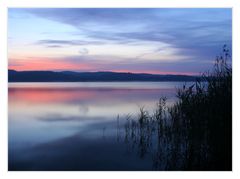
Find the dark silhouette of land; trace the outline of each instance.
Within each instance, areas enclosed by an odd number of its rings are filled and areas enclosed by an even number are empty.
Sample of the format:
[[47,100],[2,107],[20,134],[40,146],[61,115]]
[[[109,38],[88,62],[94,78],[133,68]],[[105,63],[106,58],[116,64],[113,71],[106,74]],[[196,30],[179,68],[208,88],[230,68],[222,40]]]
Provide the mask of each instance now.
[[8,82],[109,82],[132,81],[194,81],[198,78],[197,76],[179,75],[172,75],[168,74],[164,75],[155,74],[135,73],[131,73],[109,72],[83,72],[63,71],[59,72],[49,71],[22,71],[8,70]]

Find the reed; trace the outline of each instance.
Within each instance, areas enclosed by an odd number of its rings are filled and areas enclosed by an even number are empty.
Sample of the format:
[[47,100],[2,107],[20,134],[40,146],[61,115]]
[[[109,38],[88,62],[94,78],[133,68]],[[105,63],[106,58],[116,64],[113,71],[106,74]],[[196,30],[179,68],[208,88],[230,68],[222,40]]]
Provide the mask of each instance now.
[[212,70],[203,74],[190,86],[183,85],[183,87],[177,90],[177,102],[171,106],[166,106],[166,97],[161,97],[157,103],[155,112],[151,114],[143,108],[140,108],[138,119],[128,118],[125,127],[127,143],[134,141],[133,145],[138,147],[140,156],[142,159],[146,153],[150,153],[153,157],[153,165],[155,169],[162,170],[232,170],[232,69],[229,63],[231,57],[226,45],[224,45],[222,54],[216,58],[214,66]]

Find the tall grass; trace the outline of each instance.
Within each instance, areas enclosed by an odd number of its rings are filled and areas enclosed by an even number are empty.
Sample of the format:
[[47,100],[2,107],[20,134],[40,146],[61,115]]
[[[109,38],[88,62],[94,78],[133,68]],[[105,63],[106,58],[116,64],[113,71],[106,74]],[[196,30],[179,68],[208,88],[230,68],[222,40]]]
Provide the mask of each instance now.
[[153,165],[155,169],[166,170],[232,170],[232,69],[228,62],[230,60],[229,49],[224,45],[222,54],[216,58],[214,66],[212,70],[202,75],[195,83],[188,87],[185,85],[180,89],[177,90],[177,102],[171,106],[166,106],[166,98],[162,97],[157,104],[155,112],[151,115],[143,108],[140,109],[140,113],[137,120],[128,118],[128,122],[125,126],[126,134],[125,138],[127,142],[134,141],[133,145],[138,146],[139,152],[141,159],[147,153],[151,153],[153,158]]

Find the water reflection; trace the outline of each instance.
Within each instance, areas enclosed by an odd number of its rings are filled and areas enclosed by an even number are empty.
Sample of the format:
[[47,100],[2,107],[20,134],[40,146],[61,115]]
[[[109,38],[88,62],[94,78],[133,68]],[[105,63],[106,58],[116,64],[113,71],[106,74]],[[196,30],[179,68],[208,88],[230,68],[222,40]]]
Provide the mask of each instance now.
[[[131,114],[132,117],[138,115],[139,107],[143,106],[151,111],[155,107],[157,99],[161,96],[165,96],[169,98],[168,102],[169,104],[175,100],[175,87],[181,83],[168,83],[163,83],[87,83],[49,84],[45,83],[39,84],[11,84],[9,87],[9,170],[153,170],[152,154],[148,154],[146,148],[153,146],[154,140],[149,143],[145,143],[149,140],[142,137],[139,141],[143,147],[140,151],[140,157],[129,149],[129,145],[125,145],[126,139],[124,140],[126,114]],[[135,135],[134,132],[129,135]],[[131,124],[133,128],[135,124]],[[167,162],[163,158],[163,162]]]

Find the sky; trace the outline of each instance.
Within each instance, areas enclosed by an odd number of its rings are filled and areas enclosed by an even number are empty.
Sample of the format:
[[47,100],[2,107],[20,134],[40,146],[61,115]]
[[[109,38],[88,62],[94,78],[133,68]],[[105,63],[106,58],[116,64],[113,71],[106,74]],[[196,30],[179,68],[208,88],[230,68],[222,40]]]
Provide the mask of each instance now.
[[8,57],[9,63],[8,68],[20,71],[39,70],[66,71],[89,71],[93,72],[98,71],[130,72],[135,73],[172,74],[186,74],[195,75],[206,71],[212,68],[215,57],[221,53],[223,45],[226,44],[231,51],[232,37],[232,13],[230,8],[208,8],[202,9],[190,8],[186,9],[176,8],[124,8],[59,8],[9,8],[8,13]]

